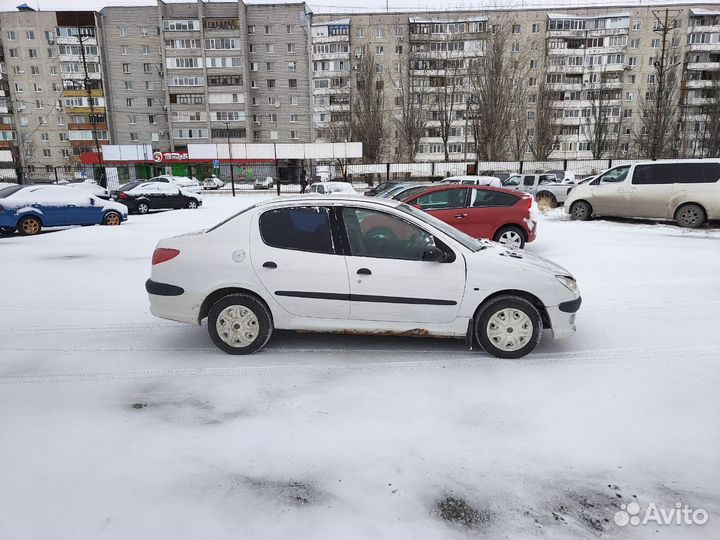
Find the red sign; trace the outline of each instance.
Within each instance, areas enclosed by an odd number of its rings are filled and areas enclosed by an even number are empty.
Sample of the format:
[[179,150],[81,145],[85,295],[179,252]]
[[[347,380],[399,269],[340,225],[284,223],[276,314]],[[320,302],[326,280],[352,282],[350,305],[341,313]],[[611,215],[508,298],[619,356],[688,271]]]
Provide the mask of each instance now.
[[184,161],[188,160],[188,153],[172,152],[163,152],[157,151],[153,153],[153,161],[157,163],[167,162],[172,161]]

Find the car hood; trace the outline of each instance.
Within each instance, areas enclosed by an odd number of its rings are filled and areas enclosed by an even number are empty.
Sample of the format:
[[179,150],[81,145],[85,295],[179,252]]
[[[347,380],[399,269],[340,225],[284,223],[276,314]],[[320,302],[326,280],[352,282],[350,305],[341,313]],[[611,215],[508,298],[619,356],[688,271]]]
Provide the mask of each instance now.
[[554,275],[572,276],[571,272],[554,262],[543,257],[519,250],[505,247],[504,245],[492,242],[487,249],[476,253],[480,257],[489,255],[497,257],[497,260],[505,264],[519,265],[528,270],[541,272]]

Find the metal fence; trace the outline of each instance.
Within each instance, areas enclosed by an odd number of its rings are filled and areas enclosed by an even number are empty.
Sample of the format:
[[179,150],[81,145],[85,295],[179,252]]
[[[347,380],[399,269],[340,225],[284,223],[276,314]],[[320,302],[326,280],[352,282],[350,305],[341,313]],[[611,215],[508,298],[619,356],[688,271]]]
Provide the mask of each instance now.
[[252,191],[265,188],[266,183],[259,181],[271,176],[274,190],[279,186],[281,193],[301,192],[301,178],[306,177],[308,185],[315,181],[330,179],[351,182],[358,190],[387,181],[438,181],[449,176],[472,174],[529,173],[552,171],[571,171],[579,178],[598,173],[613,166],[635,162],[640,160],[614,159],[591,160],[507,161],[501,162],[447,162],[362,164],[334,162],[323,164],[297,161],[287,162],[248,161],[241,164],[218,164],[210,161],[205,163],[182,163],[170,165],[144,164],[88,166],[36,167],[0,169],[0,182],[39,183],[62,183],[88,181],[100,183],[105,179],[107,187],[114,189],[128,182],[147,179],[162,174],[193,177],[201,182],[213,174],[225,182],[225,186],[217,191],[224,192],[230,190],[233,179],[236,191]]

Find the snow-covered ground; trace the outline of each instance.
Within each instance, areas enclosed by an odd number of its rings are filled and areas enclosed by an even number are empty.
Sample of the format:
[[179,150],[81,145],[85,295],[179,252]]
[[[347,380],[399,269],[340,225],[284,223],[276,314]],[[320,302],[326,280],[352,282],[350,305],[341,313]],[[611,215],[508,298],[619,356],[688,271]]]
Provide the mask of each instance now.
[[[205,329],[156,319],[149,314],[144,285],[156,240],[210,225],[266,194],[206,198],[203,208],[132,217],[120,227],[85,227],[45,233],[37,237],[0,239],[0,538],[309,538],[622,537],[707,538],[720,536],[720,230],[685,231],[673,226],[599,221],[585,223],[566,221],[558,211],[541,220],[539,238],[528,250],[553,259],[576,274],[584,297],[576,335],[562,342],[546,339],[535,353],[519,361],[504,361],[464,349],[463,341],[277,333],[263,352],[249,357],[227,356],[214,348]],[[671,510],[677,502],[708,511],[710,519],[704,526],[615,525],[613,514],[632,501]]]

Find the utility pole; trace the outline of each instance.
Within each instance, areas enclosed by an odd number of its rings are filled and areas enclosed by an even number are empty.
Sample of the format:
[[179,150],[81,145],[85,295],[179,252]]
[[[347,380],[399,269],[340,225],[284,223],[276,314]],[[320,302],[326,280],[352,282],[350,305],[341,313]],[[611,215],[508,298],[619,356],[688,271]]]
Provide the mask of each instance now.
[[[90,122],[92,125],[93,138],[96,152],[100,161],[99,174],[100,172],[99,185],[105,188],[107,185],[103,163],[101,150],[98,138],[95,110],[92,93],[91,81],[88,70],[83,38],[80,25],[78,23],[77,30],[77,36],[79,44],[84,76],[83,81],[90,109]],[[96,42],[97,44],[97,35]]]
[[230,174],[231,180],[232,196],[235,197],[235,187],[233,166],[232,159],[232,153],[230,139],[230,135],[229,122],[225,122],[228,148],[230,165]]

